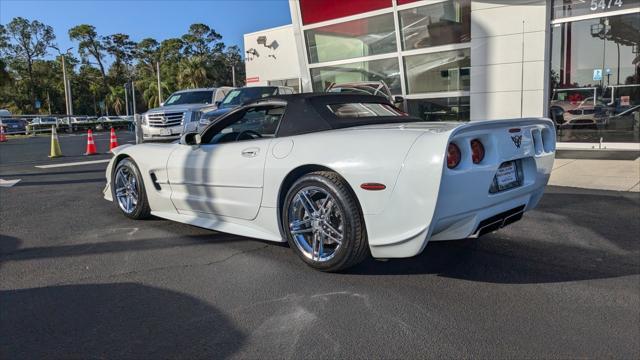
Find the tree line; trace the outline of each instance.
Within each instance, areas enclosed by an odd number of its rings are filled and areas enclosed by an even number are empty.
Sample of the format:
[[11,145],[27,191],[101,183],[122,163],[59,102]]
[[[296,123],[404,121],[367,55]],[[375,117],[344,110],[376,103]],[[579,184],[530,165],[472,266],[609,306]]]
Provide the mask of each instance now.
[[[74,114],[93,115],[113,114],[120,115],[125,113],[125,84],[130,82],[135,90],[137,111],[141,112],[160,104],[157,78],[159,70],[161,95],[164,99],[172,92],[180,89],[228,85],[232,84],[232,65],[235,69],[237,87],[244,83],[244,69],[240,49],[236,46],[226,46],[222,40],[222,36],[206,24],[192,24],[183,36],[159,41],[153,38],[146,38],[137,42],[124,33],[100,35],[93,25],[85,24],[77,25],[69,30],[67,36],[74,42],[79,58],[56,45],[56,35],[51,27],[39,21],[15,17],[7,25],[0,24],[0,108],[9,110],[15,114],[66,114],[62,65],[63,60],[73,100],[72,106]],[[48,54],[55,55],[55,60],[44,59]],[[129,102],[131,96],[129,87]]]

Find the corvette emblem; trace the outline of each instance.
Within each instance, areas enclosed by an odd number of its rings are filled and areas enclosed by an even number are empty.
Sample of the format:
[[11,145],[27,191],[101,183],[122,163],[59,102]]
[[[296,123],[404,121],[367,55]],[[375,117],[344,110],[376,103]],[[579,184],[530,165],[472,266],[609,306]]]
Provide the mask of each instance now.
[[516,147],[516,148],[520,148],[522,139],[522,135],[514,135],[516,136],[511,136],[511,138],[513,142]]

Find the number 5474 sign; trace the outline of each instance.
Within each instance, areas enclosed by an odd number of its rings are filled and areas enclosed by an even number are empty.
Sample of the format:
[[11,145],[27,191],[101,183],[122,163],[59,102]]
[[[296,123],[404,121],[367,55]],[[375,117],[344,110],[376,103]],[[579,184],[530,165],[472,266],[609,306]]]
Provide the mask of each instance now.
[[591,0],[590,10],[593,11],[605,10],[609,10],[616,7],[622,7],[624,4],[623,0]]

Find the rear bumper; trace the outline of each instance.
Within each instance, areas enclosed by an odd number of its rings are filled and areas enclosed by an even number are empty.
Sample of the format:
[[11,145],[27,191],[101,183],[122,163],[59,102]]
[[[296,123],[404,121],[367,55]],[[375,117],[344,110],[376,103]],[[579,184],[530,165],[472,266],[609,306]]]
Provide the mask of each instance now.
[[[527,211],[534,208],[536,206],[543,194],[545,188],[537,188],[520,194],[514,197],[500,201],[491,205],[451,216],[437,219],[433,224],[429,241],[458,240],[468,238],[476,238],[487,233],[497,230],[518,220]],[[510,191],[516,191],[519,189],[514,189]]]
[[[518,193],[518,195],[491,205],[444,218],[434,219],[432,223],[415,230],[413,234],[407,234],[403,240],[389,244],[370,246],[372,256],[378,258],[402,258],[414,256],[422,252],[429,241],[460,240],[470,238],[476,238],[485,234],[499,229],[519,220],[525,212],[535,207],[543,195],[544,187],[523,192],[518,189],[510,190]],[[381,221],[374,216],[365,216],[366,222]]]
[[[365,215],[369,245],[373,256],[383,258],[409,257],[419,254],[429,241],[454,240],[474,237],[509,224],[522,215],[506,219],[511,215],[527,212],[536,206],[542,196],[553,166],[555,150],[555,135],[552,121],[542,119],[517,119],[513,120],[468,123],[455,129],[450,133],[438,136],[434,134],[425,135],[418,139],[407,156],[389,201],[381,214]],[[504,162],[517,162],[520,186],[496,192],[493,186],[497,171]],[[451,141],[461,149],[462,161],[451,170],[444,164],[446,148]],[[472,163],[470,142],[478,138],[485,146],[485,157],[478,163]]]

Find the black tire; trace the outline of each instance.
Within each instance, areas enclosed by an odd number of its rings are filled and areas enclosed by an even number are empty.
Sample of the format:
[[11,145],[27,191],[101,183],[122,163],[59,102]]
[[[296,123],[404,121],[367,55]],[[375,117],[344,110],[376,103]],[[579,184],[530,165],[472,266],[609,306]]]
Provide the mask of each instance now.
[[[328,272],[336,272],[344,270],[361,262],[369,255],[369,249],[364,219],[357,198],[345,180],[336,173],[328,171],[318,171],[301,176],[289,189],[285,198],[282,210],[283,228],[290,246],[293,250],[307,265],[318,270]],[[310,187],[316,187],[325,191],[334,198],[343,215],[343,238],[340,247],[336,249],[332,258],[325,261],[316,261],[305,256],[296,243],[289,229],[289,209],[293,204],[294,199],[299,191]]]
[[[118,209],[126,216],[132,219],[136,219],[136,220],[149,218],[151,211],[148,201],[143,179],[137,166],[131,158],[126,158],[117,163],[116,167],[112,173],[111,180],[111,187],[113,202]],[[116,196],[116,176],[121,168],[126,168],[134,176],[136,180],[137,187],[136,191],[138,200],[132,211],[129,213],[122,208]]]

